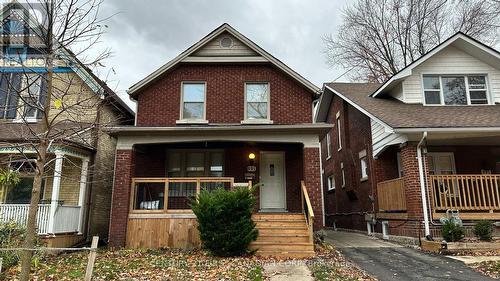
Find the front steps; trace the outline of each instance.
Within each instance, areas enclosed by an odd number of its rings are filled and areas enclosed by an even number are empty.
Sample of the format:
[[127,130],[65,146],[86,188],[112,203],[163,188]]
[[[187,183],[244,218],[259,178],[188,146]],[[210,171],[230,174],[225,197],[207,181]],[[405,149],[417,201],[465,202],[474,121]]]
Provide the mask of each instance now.
[[299,258],[314,257],[314,246],[309,233],[304,215],[300,213],[259,213],[253,215],[253,219],[259,232],[258,239],[250,244],[250,249],[256,250],[256,255],[265,256]]

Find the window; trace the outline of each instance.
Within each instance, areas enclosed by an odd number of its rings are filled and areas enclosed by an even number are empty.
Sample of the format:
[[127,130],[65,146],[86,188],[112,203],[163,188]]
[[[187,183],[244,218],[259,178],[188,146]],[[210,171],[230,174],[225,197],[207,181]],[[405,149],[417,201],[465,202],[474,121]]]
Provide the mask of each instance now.
[[24,113],[23,117],[28,119],[31,118],[36,118],[38,109],[40,107],[39,100],[40,102],[41,86],[42,77],[37,74],[27,74],[22,76],[22,80],[23,82],[21,95],[22,95],[24,103],[23,108],[23,113]]
[[433,152],[428,154],[428,158],[429,174],[434,175],[446,175],[455,174],[455,165],[454,156],[453,152]]
[[181,120],[205,120],[205,82],[182,82],[182,91]]
[[269,98],[270,100],[269,84],[267,83],[245,83],[245,120],[269,120]]
[[18,104],[19,96],[20,83],[21,79],[21,74],[17,73],[2,73],[0,80],[0,118],[11,119],[15,119],[17,115]]
[[336,117],[337,124],[338,140],[338,150],[341,150],[342,148],[342,142],[341,129],[342,129],[341,125],[340,112],[337,112]]
[[326,146],[327,154],[327,159],[331,158],[331,139],[329,131],[326,135],[326,144],[327,148]]
[[367,167],[368,169],[367,160],[367,155],[366,150],[362,150],[359,154],[360,163],[360,167],[361,173],[360,171],[361,176],[361,180],[367,180],[368,178]]
[[328,189],[329,191],[334,190],[335,190],[335,182],[334,177],[335,176],[331,175],[327,178]]
[[432,105],[465,105],[488,104],[488,94],[487,89],[486,76],[482,75],[470,75],[466,76],[462,75],[448,75],[444,76],[434,75],[425,75],[423,78],[423,83],[425,104]]
[[346,183],[345,175],[344,166],[343,162],[341,162],[341,169],[342,183],[342,187],[345,187]]
[[178,149],[174,149],[167,152],[167,177],[203,177],[207,176],[212,177],[222,177],[224,174],[224,154],[222,150],[216,150]]

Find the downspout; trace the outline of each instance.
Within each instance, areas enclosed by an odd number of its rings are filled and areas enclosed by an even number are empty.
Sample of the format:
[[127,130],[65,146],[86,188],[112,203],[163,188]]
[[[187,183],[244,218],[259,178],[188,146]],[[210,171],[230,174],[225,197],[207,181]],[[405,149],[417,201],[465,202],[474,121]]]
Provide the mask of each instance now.
[[321,199],[322,207],[322,219],[323,227],[325,227],[326,218],[325,209],[325,198],[324,193],[323,176],[324,174],[322,162],[323,162],[321,144],[321,142],[319,142],[319,148],[320,166],[320,185],[321,195],[322,201]]
[[421,139],[417,146],[417,158],[419,170],[420,188],[422,200],[422,204],[424,221],[425,235],[426,237],[430,236],[429,218],[428,214],[427,197],[427,191],[425,181],[424,168],[422,156],[422,146],[425,141],[427,137],[427,131],[424,131]]

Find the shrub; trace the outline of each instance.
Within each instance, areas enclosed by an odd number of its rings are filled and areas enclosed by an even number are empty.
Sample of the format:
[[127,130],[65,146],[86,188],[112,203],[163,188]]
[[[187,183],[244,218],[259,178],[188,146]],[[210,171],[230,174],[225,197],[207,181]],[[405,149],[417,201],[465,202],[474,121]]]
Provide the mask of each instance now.
[[453,219],[448,219],[443,221],[442,230],[442,235],[444,239],[448,242],[453,242],[458,241],[464,237],[464,229],[460,221]]
[[[25,228],[14,222],[0,222],[0,248],[15,248],[22,247],[26,232]],[[0,251],[0,258],[2,258],[2,270],[5,270],[9,268],[18,264],[20,257],[20,252],[16,251]]]
[[198,220],[198,228],[203,246],[214,255],[219,256],[235,256],[247,253],[249,244],[257,238],[258,232],[252,219],[252,214],[256,201],[252,191],[247,188],[238,188],[233,191],[229,191],[222,189],[218,189],[214,191],[202,191],[198,197],[198,201],[192,201],[192,209]]
[[478,222],[477,222],[474,227],[474,234],[481,240],[490,240],[492,239],[493,227],[494,227],[493,222],[492,222],[488,220],[482,220]]

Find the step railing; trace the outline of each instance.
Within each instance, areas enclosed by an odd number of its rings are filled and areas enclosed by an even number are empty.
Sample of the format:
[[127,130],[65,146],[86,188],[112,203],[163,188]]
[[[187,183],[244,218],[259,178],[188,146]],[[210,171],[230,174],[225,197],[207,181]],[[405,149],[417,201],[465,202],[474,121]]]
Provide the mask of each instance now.
[[309,232],[309,237],[311,242],[314,242],[313,238],[313,234],[314,230],[313,231],[314,214],[313,210],[308,193],[306,186],[304,182],[305,181],[301,181],[301,192],[302,208],[302,212],[304,213],[307,224],[307,225]]
[[471,174],[467,175],[430,175],[429,178],[433,201],[433,206],[434,210],[441,211],[452,210],[490,212],[500,211],[500,175],[488,174]]

